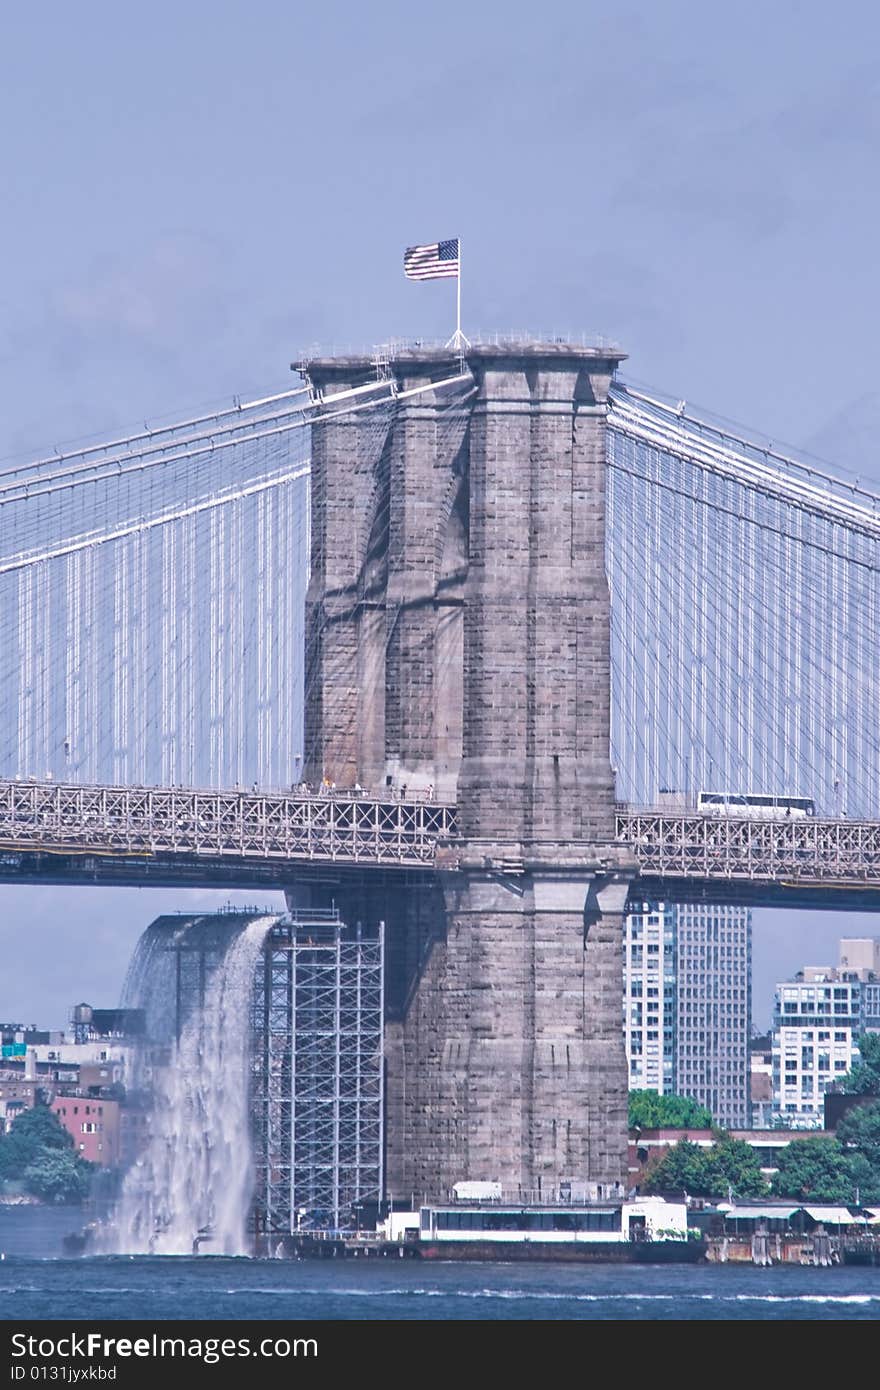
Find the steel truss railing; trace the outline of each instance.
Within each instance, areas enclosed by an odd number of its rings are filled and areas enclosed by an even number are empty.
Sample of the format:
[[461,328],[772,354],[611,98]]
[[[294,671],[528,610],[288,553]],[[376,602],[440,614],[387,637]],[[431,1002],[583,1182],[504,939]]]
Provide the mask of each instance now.
[[[412,800],[385,800],[337,792],[310,795],[198,790],[101,787],[0,781],[0,849],[49,853],[155,857],[174,856],[254,862],[264,861],[325,862],[402,867],[432,867],[439,842],[456,839],[456,809],[454,805]],[[880,822],[784,818],[774,820],[708,816],[679,811],[618,808],[615,839],[632,847],[643,877],[793,883],[880,886]]]
[[382,800],[344,794],[306,795],[172,789],[101,787],[0,781],[0,848],[48,852],[138,856],[180,855],[243,861],[296,860],[378,864],[401,867],[432,865],[438,840],[455,833],[455,807],[426,801]]
[[880,822],[786,818],[770,820],[710,816],[679,812],[631,810],[619,810],[616,817],[616,837],[632,847],[644,877],[768,882],[785,885],[833,885],[880,886]]

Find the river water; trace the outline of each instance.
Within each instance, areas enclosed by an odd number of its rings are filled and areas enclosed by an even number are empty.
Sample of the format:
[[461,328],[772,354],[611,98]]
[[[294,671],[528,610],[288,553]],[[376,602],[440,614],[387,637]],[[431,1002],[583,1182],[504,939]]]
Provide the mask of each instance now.
[[462,1264],[402,1260],[298,1262],[219,1257],[100,1256],[73,1260],[59,1257],[63,1235],[81,1225],[76,1209],[0,1207],[0,1319],[25,1321],[31,1319],[111,1319],[432,1320],[771,1320],[790,1319],[875,1321],[880,1313],[880,1268],[836,1268],[696,1266],[634,1266]]

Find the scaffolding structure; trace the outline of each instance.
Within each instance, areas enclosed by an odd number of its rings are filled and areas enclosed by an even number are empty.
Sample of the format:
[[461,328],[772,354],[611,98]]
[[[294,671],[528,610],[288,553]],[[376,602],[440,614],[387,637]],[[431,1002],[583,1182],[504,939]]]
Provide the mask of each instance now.
[[358,1208],[382,1199],[384,1138],[383,993],[384,927],[347,926],[332,909],[296,913],[270,929],[258,967],[253,1000],[253,1072],[252,1105],[255,1169],[255,1233],[284,1236],[303,1230],[339,1230],[352,1225]]

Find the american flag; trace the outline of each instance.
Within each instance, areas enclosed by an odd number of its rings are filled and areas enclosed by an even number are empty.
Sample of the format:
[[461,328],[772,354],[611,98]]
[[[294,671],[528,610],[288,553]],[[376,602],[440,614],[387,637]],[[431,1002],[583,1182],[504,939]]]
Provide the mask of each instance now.
[[459,238],[431,244],[406,248],[404,259],[404,272],[407,277],[418,280],[459,276]]

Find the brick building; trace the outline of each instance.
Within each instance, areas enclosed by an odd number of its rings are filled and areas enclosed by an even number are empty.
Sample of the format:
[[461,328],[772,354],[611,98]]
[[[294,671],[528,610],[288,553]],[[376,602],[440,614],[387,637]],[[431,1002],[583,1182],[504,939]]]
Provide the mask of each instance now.
[[113,1100],[87,1098],[79,1096],[59,1095],[51,1101],[51,1108],[73,1139],[75,1148],[79,1156],[102,1167],[116,1167],[120,1158],[120,1103]]

